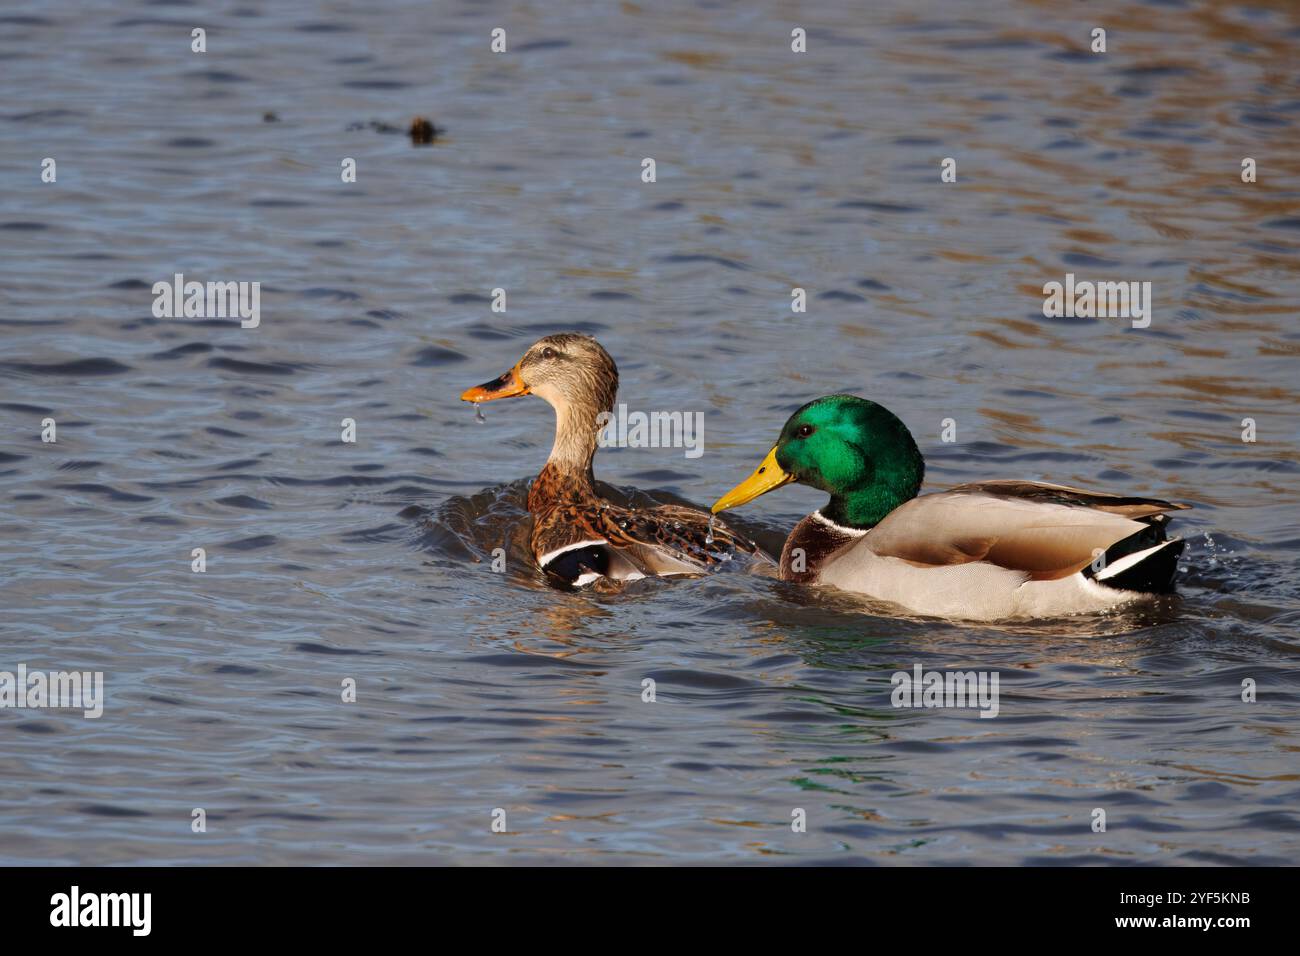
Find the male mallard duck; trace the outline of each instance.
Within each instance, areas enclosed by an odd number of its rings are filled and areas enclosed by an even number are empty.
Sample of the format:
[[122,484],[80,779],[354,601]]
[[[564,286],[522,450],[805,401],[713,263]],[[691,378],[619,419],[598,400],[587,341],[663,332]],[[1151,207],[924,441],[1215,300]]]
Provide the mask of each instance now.
[[672,504],[640,509],[622,507],[603,499],[596,491],[592,463],[602,425],[597,416],[612,412],[618,384],[617,365],[592,337],[574,333],[547,336],[534,343],[512,369],[498,378],[463,392],[461,400],[478,403],[534,393],[552,405],[556,413],[556,436],[548,461],[529,489],[527,506],[534,519],[529,543],[540,568],[555,582],[583,586],[599,579],[632,580],[648,576],[698,574],[728,558],[732,550],[755,552],[756,546],[700,511]]
[[830,395],[804,405],[786,421],[777,442],[754,473],[712,505],[714,514],[746,502],[795,480],[830,493],[830,503],[798,524],[785,543],[780,565],[782,579],[833,585],[924,614],[982,620],[1054,616],[1108,608],[1147,595],[1169,591],[1183,540],[1165,538],[1166,512],[1190,507],[1166,501],[1095,492],[1039,482],[1003,480],[974,483],[918,497],[925,463],[907,427],[883,406],[854,396]]

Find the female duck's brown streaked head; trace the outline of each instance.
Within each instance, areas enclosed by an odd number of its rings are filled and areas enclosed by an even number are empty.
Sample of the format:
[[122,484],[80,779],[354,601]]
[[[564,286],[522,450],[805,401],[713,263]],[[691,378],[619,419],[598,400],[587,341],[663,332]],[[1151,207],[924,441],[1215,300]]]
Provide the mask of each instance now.
[[551,456],[553,462],[584,466],[588,469],[596,447],[596,438],[601,426],[597,419],[601,412],[612,412],[618,385],[618,374],[615,362],[595,339],[579,333],[562,333],[544,337],[532,345],[514,367],[499,377],[461,393],[461,400],[478,403],[528,394],[537,395],[553,406],[557,413],[556,443]]
[[594,338],[576,333],[562,333],[544,337],[532,345],[514,367],[496,379],[467,390],[461,396],[461,400],[480,403],[508,397],[530,394],[539,396],[558,409],[563,405],[594,409],[593,417],[601,411],[612,411],[618,383],[617,367],[612,358]]

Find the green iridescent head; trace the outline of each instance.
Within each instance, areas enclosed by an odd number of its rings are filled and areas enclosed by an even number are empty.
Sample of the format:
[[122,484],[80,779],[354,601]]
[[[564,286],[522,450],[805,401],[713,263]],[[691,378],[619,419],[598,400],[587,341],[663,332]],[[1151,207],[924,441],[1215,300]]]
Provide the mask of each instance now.
[[775,445],[756,472],[713,505],[715,513],[747,502],[793,480],[825,491],[832,497],[821,514],[840,525],[868,529],[919,491],[924,473],[924,461],[908,429],[896,415],[876,403],[850,395],[830,395],[809,402],[793,414],[785,424]]

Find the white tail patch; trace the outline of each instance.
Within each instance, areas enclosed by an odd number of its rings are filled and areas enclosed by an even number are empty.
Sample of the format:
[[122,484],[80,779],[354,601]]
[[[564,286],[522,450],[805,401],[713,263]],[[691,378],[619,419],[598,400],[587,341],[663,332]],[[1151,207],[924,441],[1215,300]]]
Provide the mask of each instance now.
[[571,550],[582,548],[595,545],[607,545],[608,541],[603,538],[599,539],[585,539],[553,550],[544,554],[538,558],[538,565],[544,567],[560,555]]
[[1151,548],[1126,555],[1109,564],[1101,571],[1095,575],[1095,581],[1104,581],[1137,565],[1163,548],[1175,543],[1181,539],[1171,539],[1160,543]]

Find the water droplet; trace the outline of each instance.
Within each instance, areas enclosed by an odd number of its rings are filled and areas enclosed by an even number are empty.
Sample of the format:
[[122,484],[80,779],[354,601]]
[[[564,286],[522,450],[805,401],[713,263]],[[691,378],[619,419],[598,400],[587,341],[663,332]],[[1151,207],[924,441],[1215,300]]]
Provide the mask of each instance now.
[[479,403],[475,402],[473,405],[475,412],[476,422],[485,424],[486,420]]
[[713,533],[716,516],[711,514],[709,518],[707,531],[705,539],[705,543],[710,545],[714,543],[714,537]]

